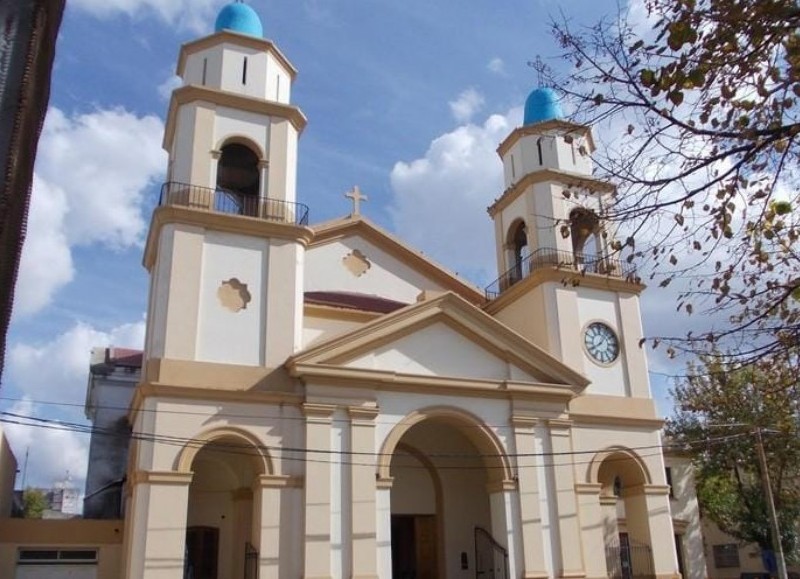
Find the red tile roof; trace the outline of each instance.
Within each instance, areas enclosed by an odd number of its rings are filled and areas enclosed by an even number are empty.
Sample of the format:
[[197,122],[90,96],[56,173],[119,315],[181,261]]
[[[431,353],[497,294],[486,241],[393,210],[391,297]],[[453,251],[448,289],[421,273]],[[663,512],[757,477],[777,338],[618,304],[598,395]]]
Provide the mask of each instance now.
[[374,295],[349,292],[323,291],[313,291],[304,293],[305,303],[330,306],[339,308],[371,312],[384,313],[390,313],[407,306],[409,304]]
[[107,363],[122,367],[139,368],[142,366],[143,358],[143,352],[140,350],[121,348],[108,348],[106,351],[106,359]]

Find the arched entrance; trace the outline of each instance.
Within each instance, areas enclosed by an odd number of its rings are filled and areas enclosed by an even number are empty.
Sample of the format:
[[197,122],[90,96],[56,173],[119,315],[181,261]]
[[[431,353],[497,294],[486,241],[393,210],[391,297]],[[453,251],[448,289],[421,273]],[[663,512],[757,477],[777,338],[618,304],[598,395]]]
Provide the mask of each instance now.
[[[407,418],[390,434],[384,447],[385,457],[379,475],[393,478],[390,498],[392,570],[394,579],[476,576],[503,578],[507,546],[505,542],[506,516],[502,500],[493,500],[493,494],[504,492],[502,482],[510,482],[507,460],[500,444],[482,423],[468,414],[448,409],[435,409],[414,414]],[[476,554],[476,529],[481,529],[497,541],[489,543],[488,557],[483,534]]]
[[649,577],[654,574],[652,550],[653,546],[650,531],[650,518],[645,490],[651,482],[649,473],[641,458],[631,451],[620,448],[606,451],[596,456],[591,466],[591,477],[601,485],[600,499],[603,511],[603,532],[606,551],[606,565],[609,576],[621,579],[631,579]]
[[526,270],[530,271],[530,264],[526,264],[527,259],[530,255],[530,248],[528,244],[527,228],[524,221],[516,220],[509,229],[507,241],[507,247],[509,251],[510,263],[509,278],[507,282],[509,286],[521,280],[526,274]]
[[189,493],[187,520],[185,576],[194,579],[237,579],[257,576],[258,554],[255,545],[259,545],[258,521],[253,519],[254,507],[253,489],[260,475],[267,474],[268,463],[249,437],[233,431],[219,431],[206,437],[207,442],[200,447],[185,449],[180,460],[180,466],[193,472]]

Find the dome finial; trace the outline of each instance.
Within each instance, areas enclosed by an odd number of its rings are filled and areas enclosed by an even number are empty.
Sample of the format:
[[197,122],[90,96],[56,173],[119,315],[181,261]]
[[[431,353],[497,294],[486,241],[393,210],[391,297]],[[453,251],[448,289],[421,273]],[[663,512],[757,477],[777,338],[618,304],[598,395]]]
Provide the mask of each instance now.
[[546,84],[546,66],[538,54],[535,61],[529,61],[528,65],[535,69],[537,73],[537,87],[529,95],[525,103],[524,116],[524,126],[546,121],[562,119],[563,115],[559,102],[559,98],[556,92]]
[[242,1],[244,0],[234,0],[222,8],[219,13],[215,25],[215,32],[219,32],[227,30],[241,34],[262,38],[263,36],[263,29],[261,21],[254,9]]

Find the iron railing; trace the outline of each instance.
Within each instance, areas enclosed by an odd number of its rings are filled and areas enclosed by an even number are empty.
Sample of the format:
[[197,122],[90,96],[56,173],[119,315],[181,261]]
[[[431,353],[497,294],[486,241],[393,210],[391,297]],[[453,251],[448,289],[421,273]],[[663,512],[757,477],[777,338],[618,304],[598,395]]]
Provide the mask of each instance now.
[[606,547],[606,559],[608,578],[613,579],[655,579],[651,548],[647,545],[632,541],[613,544]]
[[622,278],[629,281],[638,281],[635,266],[618,259],[566,251],[549,248],[540,248],[527,256],[485,288],[486,297],[491,300],[497,297],[504,291],[536,270],[546,268],[554,268],[574,271],[584,274],[594,274]]
[[476,579],[510,579],[509,572],[508,551],[493,538],[489,532],[480,527],[475,527],[474,531],[475,541],[475,567]]
[[221,213],[253,217],[264,220],[307,226],[309,207],[303,204],[239,193],[219,187],[215,189],[177,182],[167,182],[162,185],[159,203],[160,206],[173,205]]
[[259,553],[251,543],[247,542],[245,546],[245,554],[244,579],[259,579]]

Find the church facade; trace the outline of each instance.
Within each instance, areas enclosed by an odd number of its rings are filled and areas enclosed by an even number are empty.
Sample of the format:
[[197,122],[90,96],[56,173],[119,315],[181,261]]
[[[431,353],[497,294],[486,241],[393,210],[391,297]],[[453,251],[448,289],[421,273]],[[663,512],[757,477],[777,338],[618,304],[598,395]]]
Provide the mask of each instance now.
[[494,223],[499,279],[484,291],[462,280],[359,214],[360,191],[352,191],[353,214],[330,222],[309,224],[307,207],[296,200],[297,143],[307,119],[290,98],[295,68],[273,43],[264,39],[260,21],[250,7],[236,2],[223,8],[213,34],[182,46],[177,67],[184,84],[173,92],[163,141],[169,156],[168,179],[152,218],[144,259],[151,281],[141,377],[128,416],[132,430],[126,469],[122,574],[126,579],[343,578],[526,578],[675,577],[679,572],[660,437],[641,339],[639,295],[644,288],[628,265],[615,260],[609,245],[614,234],[597,216],[614,186],[592,177],[590,128],[564,121],[551,91],[537,88],[526,102],[525,123],[498,145],[507,187],[488,210]]

